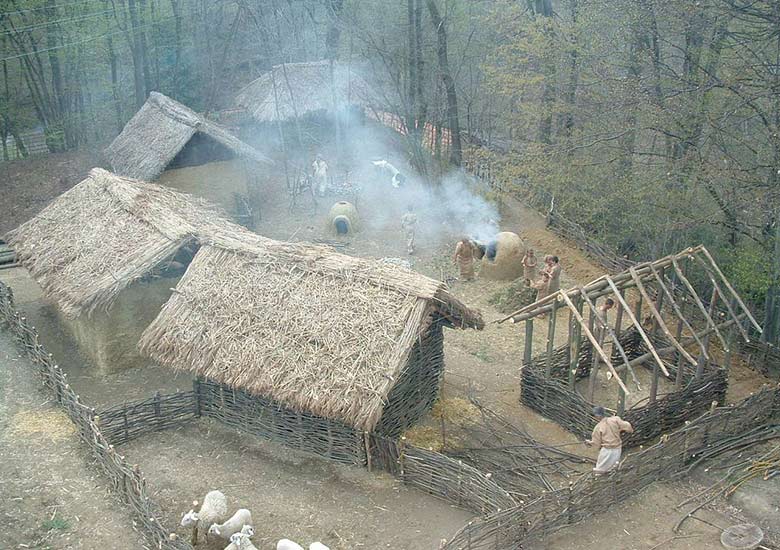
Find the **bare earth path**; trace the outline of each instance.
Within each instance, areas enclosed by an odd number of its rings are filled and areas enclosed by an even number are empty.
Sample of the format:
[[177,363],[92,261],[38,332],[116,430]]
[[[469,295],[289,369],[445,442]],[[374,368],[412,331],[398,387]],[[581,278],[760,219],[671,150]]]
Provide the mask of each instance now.
[[8,550],[21,548],[119,550],[144,548],[142,540],[134,529],[127,509],[106,492],[106,480],[96,474],[70,420],[40,388],[31,364],[19,355],[14,342],[7,331],[0,330],[0,549]]

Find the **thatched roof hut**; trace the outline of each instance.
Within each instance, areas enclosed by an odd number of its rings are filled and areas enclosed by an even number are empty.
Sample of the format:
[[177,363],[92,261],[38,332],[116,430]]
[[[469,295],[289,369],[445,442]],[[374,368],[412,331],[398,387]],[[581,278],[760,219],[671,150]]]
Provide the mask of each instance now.
[[123,130],[106,149],[105,153],[113,171],[120,175],[148,181],[156,179],[193,138],[198,137],[213,141],[238,156],[260,163],[271,163],[269,159],[231,134],[227,130],[196,113],[187,107],[160,93],[152,92],[144,105],[125,126]]
[[346,256],[323,247],[283,243],[252,237],[201,248],[157,319],[145,331],[139,344],[142,351],[158,362],[273,401],[286,408],[337,421],[363,431],[378,430],[395,434],[418,419],[434,402],[443,365],[441,326],[482,329],[483,319],[452,296],[443,284],[409,270],[377,261]]
[[234,101],[235,108],[247,112],[255,122],[261,123],[283,121],[322,111],[334,113],[350,105],[366,106],[371,102],[372,92],[370,86],[355,71],[350,65],[334,61],[325,60],[313,62],[291,63],[274,66],[271,70],[250,83],[239,92]]
[[199,235],[213,233],[219,228],[223,233],[239,229],[202,200],[155,185],[121,177],[101,169],[91,170],[87,178],[57,198],[35,217],[8,234],[7,239],[16,250],[18,259],[39,283],[48,297],[54,300],[65,315],[71,318],[98,308],[107,309],[122,290],[148,273],[164,260],[174,254],[183,244]]

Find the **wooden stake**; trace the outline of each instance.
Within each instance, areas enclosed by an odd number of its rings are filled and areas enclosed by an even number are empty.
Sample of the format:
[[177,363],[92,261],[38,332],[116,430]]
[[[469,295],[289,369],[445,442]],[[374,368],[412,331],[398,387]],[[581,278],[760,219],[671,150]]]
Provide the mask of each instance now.
[[[568,381],[570,389],[574,389],[576,380],[576,372],[578,368],[579,361],[579,357],[581,349],[582,329],[578,321],[577,323],[575,313],[570,311],[573,321],[574,327],[574,334],[571,346]],[[583,301],[581,297],[577,297],[575,304],[575,307],[580,317],[582,316],[583,306]]]
[[[718,290],[714,286],[713,290],[708,314],[708,318],[711,320],[715,307],[716,302],[718,298]],[[703,373],[704,367],[707,362],[702,353],[699,357],[697,365],[696,378],[700,378]],[[710,333],[704,336],[704,349],[708,350],[710,338]],[[724,351],[728,351],[728,346],[722,338]],[[716,330],[716,334],[720,335],[720,332]]]
[[532,356],[533,334],[533,319],[529,319],[525,321],[525,332],[524,355],[524,366],[530,365]]
[[[622,332],[623,306],[621,302],[618,302],[616,313],[615,325],[614,329],[615,335],[618,341]],[[625,410],[625,394],[619,387],[617,410],[618,415],[622,415]],[[628,368],[619,374],[621,378],[625,383]],[[624,291],[621,289],[621,295],[624,295]]]
[[[712,283],[715,290],[719,293],[727,307],[727,309],[732,319],[736,319],[737,315],[734,310],[730,301],[726,300],[726,296],[717,282],[714,274],[712,270],[705,261],[701,259],[698,255],[693,256],[702,266],[707,273],[709,278]],[[747,342],[751,341],[749,336],[740,323],[736,323],[736,326],[739,330],[743,338]],[[732,302],[734,301],[732,297]]]
[[547,336],[547,349],[546,368],[545,375],[549,378],[551,374],[553,359],[554,341],[557,317],[558,303],[557,298],[553,303],[553,308],[552,308],[549,320]]

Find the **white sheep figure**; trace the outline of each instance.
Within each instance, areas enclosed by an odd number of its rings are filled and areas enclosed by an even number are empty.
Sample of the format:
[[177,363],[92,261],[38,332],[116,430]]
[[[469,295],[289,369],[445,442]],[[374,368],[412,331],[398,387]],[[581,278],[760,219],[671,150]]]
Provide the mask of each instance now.
[[211,535],[216,535],[227,540],[231,539],[231,536],[241,531],[244,526],[248,526],[252,524],[251,513],[248,509],[239,509],[233,514],[234,515],[221,524],[215,523],[209,527],[208,532]]
[[288,539],[282,539],[277,542],[276,550],[305,550],[301,546],[294,542]]
[[309,545],[309,550],[330,550],[329,547],[325,546],[323,543],[319,542],[315,542]]
[[207,493],[198,512],[193,511],[198,505],[197,501],[193,501],[193,508],[182,517],[181,524],[182,527],[193,527],[193,533],[191,541],[192,546],[196,546],[198,541],[198,530],[203,530],[208,537],[207,529],[213,524],[224,521],[227,517],[227,501],[225,496],[221,491],[214,490]]
[[234,533],[230,538],[230,544],[223,550],[258,550],[249,539],[254,535],[254,531],[253,527],[249,525],[245,525],[239,533]]

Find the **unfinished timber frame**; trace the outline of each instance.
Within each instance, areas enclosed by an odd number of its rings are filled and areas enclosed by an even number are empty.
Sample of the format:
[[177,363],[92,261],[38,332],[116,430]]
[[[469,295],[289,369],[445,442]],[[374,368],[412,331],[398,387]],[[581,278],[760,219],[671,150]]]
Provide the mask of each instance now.
[[[710,406],[713,401],[723,403],[732,351],[738,337],[749,343],[748,323],[759,333],[762,329],[704,246],[699,245],[651,262],[638,264],[617,275],[604,275],[585,285],[558,291],[498,321],[525,324],[521,402],[583,437],[588,434],[595,422],[592,412],[597,375],[602,366],[609,370],[617,387],[617,400],[612,409],[635,425],[635,432],[626,443],[638,444],[680,424]],[[647,397],[626,411],[626,395],[642,389],[636,370],[639,366],[652,371]],[[534,330],[545,315],[547,328],[545,350],[534,350]],[[565,343],[556,347],[556,330],[560,330],[557,319],[567,312],[568,319]],[[616,312],[612,324],[599,301],[613,300]],[[659,396],[659,382],[662,376],[673,385],[673,391]],[[716,361],[711,340],[714,335],[723,354]],[[587,378],[584,396],[576,385]]]

